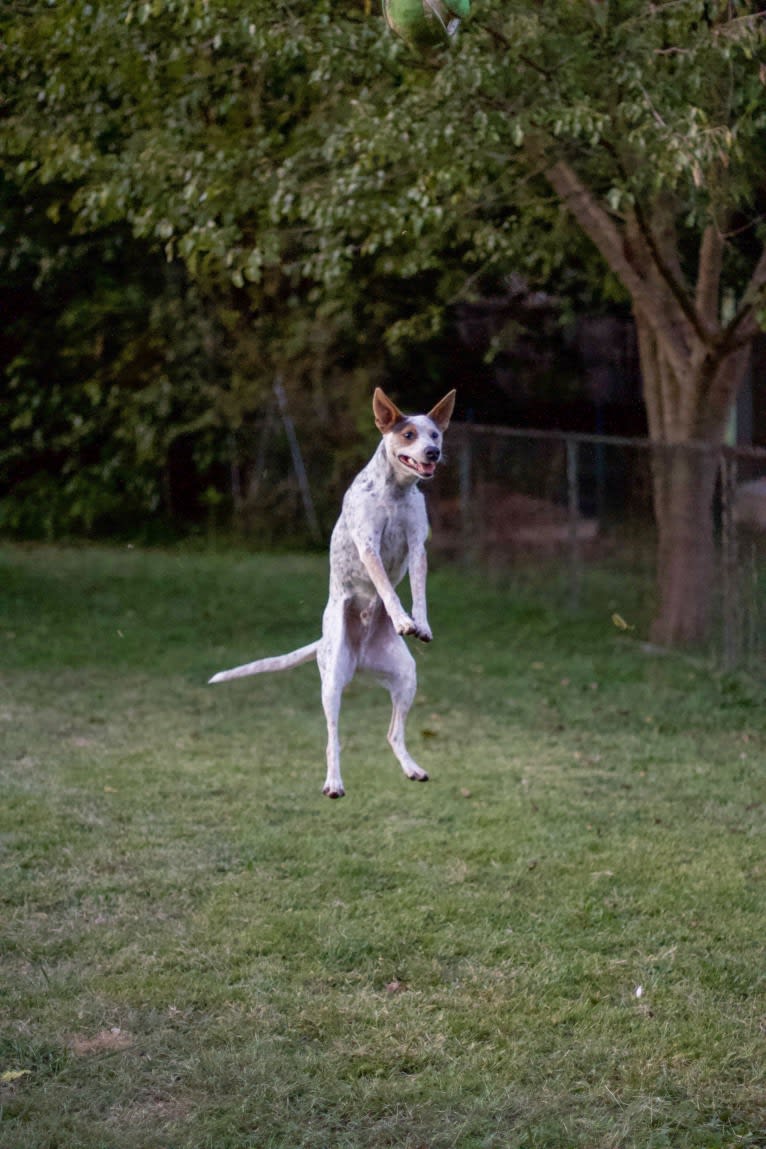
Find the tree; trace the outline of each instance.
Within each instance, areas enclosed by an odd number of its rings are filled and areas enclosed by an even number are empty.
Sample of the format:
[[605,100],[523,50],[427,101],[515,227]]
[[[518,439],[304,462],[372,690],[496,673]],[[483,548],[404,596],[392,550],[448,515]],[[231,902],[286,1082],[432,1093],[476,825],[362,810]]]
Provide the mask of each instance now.
[[[731,408],[746,371],[749,347],[763,316],[766,264],[761,217],[766,136],[766,31],[759,4],[706,2],[595,2],[574,4],[492,3],[477,5],[472,31],[424,83],[423,72],[403,90],[378,90],[324,155],[332,168],[342,160],[342,195],[335,197],[337,233],[356,235],[359,252],[385,250],[404,275],[438,257],[444,221],[458,216],[460,232],[472,234],[473,269],[505,260],[537,277],[554,280],[585,255],[565,226],[568,219],[596,247],[609,278],[630,298],[636,322],[649,428],[654,443],[654,503],[658,534],[659,605],[652,632],[660,643],[690,642],[703,636],[709,621],[714,553],[712,504],[719,454]],[[356,221],[372,219],[371,190],[387,204],[383,224],[361,231]],[[305,193],[302,214],[317,227],[320,214]],[[305,181],[307,156],[293,160]]]
[[[712,507],[717,452],[763,307],[766,266],[759,212],[766,133],[764,22],[759,5],[734,0],[585,0],[551,5],[538,0],[477,0],[454,45],[421,59],[384,31],[383,20],[362,3],[344,8],[323,0],[304,7],[264,0],[227,4],[197,0],[109,1],[95,8],[87,3],[12,5],[2,63],[6,99],[0,144],[5,161],[29,183],[67,180],[79,228],[123,218],[199,275],[225,274],[246,290],[256,311],[275,275],[284,305],[344,317],[350,327],[387,325],[394,342],[436,325],[445,302],[467,292],[484,270],[510,266],[535,280],[561,282],[599,255],[603,288],[629,296],[636,317],[650,431],[656,444],[655,505],[659,536],[659,605],[653,633],[660,642],[689,642],[703,635],[709,614],[713,546]],[[382,285],[396,281],[410,301],[427,298],[416,318],[386,305]]]

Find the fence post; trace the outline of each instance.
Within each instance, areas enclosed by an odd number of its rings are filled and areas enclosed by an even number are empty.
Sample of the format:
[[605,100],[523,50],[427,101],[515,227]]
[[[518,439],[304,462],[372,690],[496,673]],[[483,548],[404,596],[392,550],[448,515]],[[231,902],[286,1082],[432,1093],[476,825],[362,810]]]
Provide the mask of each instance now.
[[568,436],[566,440],[568,513],[568,541],[570,578],[569,593],[570,610],[578,610],[580,603],[581,566],[578,532],[579,520],[579,443],[574,437]]
[[742,636],[738,566],[738,550],[737,527],[734,514],[737,482],[737,458],[725,451],[721,453],[720,464],[722,511],[722,567],[723,665],[726,670],[732,670],[739,664],[742,654]]
[[309,480],[303,460],[293,421],[289,411],[287,396],[285,389],[280,377],[274,381],[273,389],[279,408],[291,453],[293,465],[299,488],[310,533],[314,541],[321,541],[321,532],[312,497]]
[[461,437],[459,460],[459,499],[462,559],[465,565],[473,556],[473,544],[476,531],[473,513],[472,482],[473,461],[472,456],[472,434],[470,426],[466,425],[465,432]]

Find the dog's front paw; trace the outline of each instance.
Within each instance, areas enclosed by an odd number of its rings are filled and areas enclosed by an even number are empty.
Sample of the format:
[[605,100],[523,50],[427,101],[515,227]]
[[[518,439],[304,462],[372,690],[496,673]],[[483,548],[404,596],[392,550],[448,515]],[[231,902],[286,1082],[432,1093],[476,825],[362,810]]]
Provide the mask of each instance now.
[[400,635],[419,635],[419,629],[414,621],[410,616],[404,614],[394,621],[395,630]]
[[422,624],[417,624],[415,632],[416,637],[421,641],[425,643],[429,643],[433,640],[433,635],[431,630],[427,623]]

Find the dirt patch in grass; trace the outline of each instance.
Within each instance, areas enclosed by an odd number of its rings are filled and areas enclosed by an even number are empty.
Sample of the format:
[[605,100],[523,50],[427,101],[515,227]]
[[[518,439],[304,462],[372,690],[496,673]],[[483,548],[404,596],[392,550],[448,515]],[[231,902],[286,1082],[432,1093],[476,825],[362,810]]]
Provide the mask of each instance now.
[[76,1057],[83,1057],[96,1054],[118,1052],[130,1048],[134,1043],[134,1038],[128,1033],[117,1027],[104,1029],[91,1036],[79,1034],[70,1036],[66,1042],[67,1047]]
[[139,1126],[156,1130],[158,1126],[165,1127],[188,1120],[194,1109],[190,1102],[171,1097],[150,1095],[134,1099],[128,1104],[117,1104],[110,1111],[107,1120],[109,1126],[129,1128]]

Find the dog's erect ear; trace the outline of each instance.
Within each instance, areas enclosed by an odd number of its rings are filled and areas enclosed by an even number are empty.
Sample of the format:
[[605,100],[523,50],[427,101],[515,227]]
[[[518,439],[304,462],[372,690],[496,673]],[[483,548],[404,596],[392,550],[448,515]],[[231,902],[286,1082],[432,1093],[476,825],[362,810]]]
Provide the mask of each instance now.
[[456,392],[453,388],[428,414],[428,418],[432,420],[441,432],[444,433],[448,426],[453,412],[456,396]]
[[376,388],[373,399],[373,409],[376,425],[381,434],[385,434],[392,429],[397,422],[401,421],[404,417],[397,407],[385,394],[380,388]]

